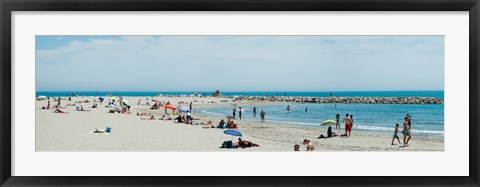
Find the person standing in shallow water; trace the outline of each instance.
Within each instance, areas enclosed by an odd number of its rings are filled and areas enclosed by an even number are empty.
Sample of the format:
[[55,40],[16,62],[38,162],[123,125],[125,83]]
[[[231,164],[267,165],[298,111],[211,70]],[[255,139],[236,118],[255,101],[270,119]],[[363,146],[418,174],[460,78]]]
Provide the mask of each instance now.
[[306,113],[308,111],[308,107],[306,107],[305,110]]
[[256,118],[256,107],[254,105],[253,110],[253,117]]
[[262,109],[260,113],[261,121],[261,122],[265,122],[265,114],[266,114]]
[[347,112],[346,116],[343,121],[345,122],[345,132],[348,138],[349,137],[351,136],[351,131],[352,127],[351,118],[350,118],[348,113]]
[[239,113],[238,111],[239,115],[239,120],[241,120],[242,116],[242,109],[243,108],[239,107]]
[[193,102],[190,102],[189,107],[189,111],[192,112],[193,104]]
[[411,140],[411,134],[408,123],[409,118],[407,117],[405,117],[405,121],[403,123],[403,130],[402,132],[404,137],[403,139],[404,147],[408,146],[409,144],[408,145],[410,138]]
[[234,119],[236,116],[236,107],[234,107],[232,112]]
[[289,104],[287,107],[287,111],[290,112],[290,108],[291,109]]
[[353,128],[354,122],[353,115],[351,113],[350,115],[351,125]]
[[411,120],[411,116],[408,114],[406,114],[406,116],[408,119],[408,129],[411,130],[411,124],[412,126]]
[[339,120],[340,116],[341,115],[337,113],[336,116],[336,130],[338,127],[339,131],[341,126]]

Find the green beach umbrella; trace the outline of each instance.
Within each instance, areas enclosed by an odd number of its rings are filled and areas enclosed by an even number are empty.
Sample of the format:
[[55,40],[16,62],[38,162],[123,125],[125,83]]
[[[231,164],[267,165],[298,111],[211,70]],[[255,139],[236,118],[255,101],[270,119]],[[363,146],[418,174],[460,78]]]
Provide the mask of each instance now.
[[324,121],[319,125],[324,126],[335,125],[336,123],[336,121],[334,120],[326,120]]
[[128,100],[122,100],[124,104],[128,105]]

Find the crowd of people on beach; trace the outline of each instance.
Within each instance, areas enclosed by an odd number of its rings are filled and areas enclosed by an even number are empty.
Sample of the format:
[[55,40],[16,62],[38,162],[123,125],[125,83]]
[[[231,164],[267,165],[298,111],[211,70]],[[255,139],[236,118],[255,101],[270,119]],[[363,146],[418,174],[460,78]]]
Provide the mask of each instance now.
[[[171,106],[170,101],[165,102],[147,98],[143,99],[139,99],[136,105],[142,105],[142,101],[147,106],[153,106],[149,109],[154,110],[164,107],[165,109],[165,114],[160,118],[158,120],[174,120],[175,123],[180,123],[194,125],[203,125],[203,128],[237,129],[238,129],[239,124],[234,122],[234,119],[242,120],[244,109],[241,107],[234,106],[232,110],[232,116],[227,116],[226,121],[222,118],[216,126],[212,121],[202,122],[196,122],[193,120],[201,120],[198,118],[193,118],[192,111],[195,115],[195,109],[192,101],[188,102],[179,102],[180,107],[183,104],[188,105],[188,110],[181,112],[177,109],[172,108],[172,114],[168,114],[166,106]],[[87,99],[71,102],[62,107],[62,98],[56,96],[52,101],[57,103],[51,106],[50,98],[48,98],[47,105],[40,108],[43,110],[53,109],[52,113],[69,113],[61,109],[68,107],[75,107],[75,111],[87,112],[91,111],[84,108],[83,104],[88,103],[92,103],[94,104],[90,107],[94,109],[102,105],[105,98],[101,97],[97,100],[93,98],[93,102]],[[403,134],[403,147],[409,146],[409,142],[412,138],[411,131],[412,124],[411,117],[408,113],[404,119],[401,131],[399,123],[395,124],[391,145],[394,145],[396,139],[400,145],[402,143],[398,134],[399,132]],[[318,138],[320,139],[336,137],[343,137],[350,138],[352,130],[354,126],[354,119],[352,114],[346,113],[342,121],[344,125],[345,134],[338,134],[332,131],[332,126],[328,126],[327,133],[326,135],[321,134]],[[120,95],[118,100],[114,97],[110,97],[105,108],[109,108],[108,113],[131,114],[131,107],[126,99],[125,101]],[[143,113],[137,112],[136,116],[142,116],[141,120],[157,120],[157,118],[151,113],[141,112]],[[315,149],[313,142],[308,139],[304,139],[302,144],[306,146],[306,151],[314,151]],[[341,120],[340,122],[341,115],[337,113],[335,116],[335,130],[342,130]],[[247,147],[256,145],[249,142],[243,142],[241,140],[230,147]],[[265,117],[267,113],[262,109],[259,114],[261,123],[266,123]],[[253,117],[257,118],[257,107],[253,105]],[[300,144],[294,144],[294,151],[300,151]],[[286,110],[291,113],[292,107],[288,105]],[[304,112],[308,112],[308,107],[305,107]],[[71,97],[68,97],[68,101],[71,101]]]

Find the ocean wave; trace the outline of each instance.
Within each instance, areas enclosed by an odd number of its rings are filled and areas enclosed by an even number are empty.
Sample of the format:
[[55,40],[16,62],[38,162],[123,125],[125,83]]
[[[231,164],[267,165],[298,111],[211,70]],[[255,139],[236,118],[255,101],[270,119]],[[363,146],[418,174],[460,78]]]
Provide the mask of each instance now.
[[[384,131],[388,132],[389,131],[393,132],[395,128],[375,126],[370,126],[354,125],[354,129],[355,128],[362,130],[380,131]],[[434,134],[443,135],[444,131],[425,130],[412,129],[411,131],[412,133],[429,134]],[[401,128],[400,129],[401,131]]]
[[213,112],[208,111],[204,110],[199,111],[206,114],[208,114],[220,116],[225,116],[225,114]]
[[284,121],[268,120],[266,121],[269,122],[274,122],[278,123],[291,124],[304,125],[319,126],[321,125],[319,123],[315,123],[301,122]]

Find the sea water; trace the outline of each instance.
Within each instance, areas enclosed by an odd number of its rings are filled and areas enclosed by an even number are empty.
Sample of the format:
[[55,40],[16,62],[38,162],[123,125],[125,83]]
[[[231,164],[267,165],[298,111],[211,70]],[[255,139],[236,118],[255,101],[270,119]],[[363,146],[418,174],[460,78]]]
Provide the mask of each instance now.
[[[351,91],[329,92],[286,92],[282,91],[274,92],[271,91],[267,92],[260,92],[220,92],[226,96],[290,96],[329,97],[331,93],[332,96],[345,97],[430,97],[441,98],[443,99],[444,95],[444,91]],[[147,96],[152,97],[161,95],[174,95],[172,96],[181,95],[191,95],[196,93],[202,95],[211,96],[213,92],[209,91],[190,91],[176,92],[148,91],[142,92],[136,91],[65,91],[38,91],[35,96],[59,97],[68,96],[66,95],[72,96],[73,92],[78,96],[104,96],[110,94],[117,96]]]
[[[393,133],[396,124],[399,124],[401,130],[403,127],[403,122],[406,114],[410,114],[412,123],[412,131],[413,135],[443,138],[444,134],[444,104],[334,104],[330,103],[324,104],[320,104],[285,103],[283,104],[256,105],[257,113],[256,118],[253,117],[253,106],[244,106],[238,105],[236,114],[238,120],[238,109],[242,106],[242,120],[251,120],[260,121],[259,113],[263,109],[266,113],[266,121],[282,124],[323,128],[328,128],[320,125],[320,123],[326,120],[334,120],[337,113],[341,115],[340,120],[343,128],[344,125],[343,120],[348,112],[353,115],[354,123],[354,130],[364,130],[379,133]],[[218,107],[200,110],[196,113],[212,117],[223,118],[232,114],[233,106],[226,107]],[[290,112],[286,111],[289,104],[291,108]],[[307,113],[304,111],[308,107]],[[334,124],[331,128],[335,128]]]

